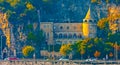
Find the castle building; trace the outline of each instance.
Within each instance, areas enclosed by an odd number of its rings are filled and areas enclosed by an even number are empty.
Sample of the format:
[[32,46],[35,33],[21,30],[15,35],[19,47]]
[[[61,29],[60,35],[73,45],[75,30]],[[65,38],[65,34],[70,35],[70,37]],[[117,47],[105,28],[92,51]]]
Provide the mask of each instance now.
[[87,13],[85,17],[86,18],[84,18],[82,23],[78,22],[70,23],[71,22],[67,23],[67,22],[62,23],[64,22],[60,23],[48,22],[41,22],[40,25],[40,29],[43,30],[44,33],[46,37],[46,42],[49,44],[63,44],[70,43],[74,43],[80,40],[84,40],[82,39],[86,38],[90,37],[88,38],[93,38],[97,36],[97,24],[95,19],[93,15],[92,17],[92,14],[90,8],[89,8]]

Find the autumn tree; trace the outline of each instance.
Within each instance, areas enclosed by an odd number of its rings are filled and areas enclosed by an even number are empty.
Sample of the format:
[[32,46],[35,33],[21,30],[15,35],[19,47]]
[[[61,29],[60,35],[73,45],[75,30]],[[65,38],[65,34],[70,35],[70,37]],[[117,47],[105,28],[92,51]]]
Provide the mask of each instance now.
[[113,57],[113,53],[111,51],[109,54],[109,57]]
[[101,53],[100,52],[96,50],[94,54],[94,55],[97,59],[99,57]]
[[60,49],[60,53],[65,56],[69,54],[72,50],[71,45],[70,43],[66,44],[63,44]]
[[96,0],[91,0],[92,3],[96,3],[98,1]]
[[88,40],[87,38],[87,40],[79,41],[76,43],[77,45],[78,52],[80,53],[81,57],[82,60],[83,56],[86,52],[86,44]]
[[22,52],[25,57],[32,58],[33,56],[34,51],[35,51],[34,47],[30,46],[26,46],[22,48]]

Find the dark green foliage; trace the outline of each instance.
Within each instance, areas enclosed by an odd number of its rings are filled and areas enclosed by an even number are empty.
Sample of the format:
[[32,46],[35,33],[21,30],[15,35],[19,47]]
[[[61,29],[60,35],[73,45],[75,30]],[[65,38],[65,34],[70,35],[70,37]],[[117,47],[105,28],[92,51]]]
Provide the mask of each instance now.
[[108,41],[111,42],[120,44],[120,33],[118,32],[119,33],[111,34],[108,36]]
[[36,36],[31,32],[29,33],[28,34],[27,39],[30,40],[35,40],[36,38]]

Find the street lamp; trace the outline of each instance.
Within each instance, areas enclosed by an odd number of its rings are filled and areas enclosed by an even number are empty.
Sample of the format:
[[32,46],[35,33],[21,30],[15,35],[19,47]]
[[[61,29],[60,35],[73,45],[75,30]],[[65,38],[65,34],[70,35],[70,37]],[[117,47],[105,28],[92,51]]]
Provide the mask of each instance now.
[[2,52],[3,42],[2,43],[3,39],[3,36],[6,37],[4,36],[6,35],[1,35],[1,58],[3,58]]
[[117,44],[117,42],[115,42],[114,54],[115,60],[119,59],[118,58],[118,52],[117,47],[118,49]]

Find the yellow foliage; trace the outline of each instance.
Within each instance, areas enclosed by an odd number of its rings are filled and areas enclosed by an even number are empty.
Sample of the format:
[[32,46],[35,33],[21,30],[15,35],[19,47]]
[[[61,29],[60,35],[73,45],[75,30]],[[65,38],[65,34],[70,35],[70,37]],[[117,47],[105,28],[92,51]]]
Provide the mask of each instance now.
[[85,54],[86,45],[89,39],[87,38],[82,41],[77,42],[78,50],[79,51],[81,55]]
[[30,3],[28,2],[26,5],[27,9],[30,10],[34,9],[34,6]]
[[35,50],[32,46],[25,46],[24,48],[23,46],[22,52],[24,56],[28,56],[32,54],[31,53]]
[[91,39],[92,38],[87,38],[83,40],[83,45],[84,43],[87,44]]
[[4,2],[4,0],[0,0],[0,3]]
[[88,49],[89,48],[93,47],[93,44],[89,44],[91,45],[88,45]]
[[120,7],[118,6],[111,6],[110,8],[109,6],[108,12],[108,16],[109,24],[109,28],[113,33],[118,29],[118,25],[115,21],[118,19],[120,19]]
[[65,55],[66,55],[72,50],[71,45],[70,43],[66,44],[63,44],[60,49],[60,54]]
[[92,3],[96,3],[98,1],[96,0],[91,0]]
[[87,23],[83,23],[83,34],[86,38],[87,37],[89,36],[89,24]]
[[105,24],[106,22],[107,24],[108,20],[107,18],[103,18],[99,20],[97,26],[101,29],[105,28],[106,27]]
[[118,27],[116,23],[114,25],[113,23],[110,27],[110,30],[115,31],[119,28]]
[[6,2],[10,3],[11,6],[14,6],[18,4],[19,1],[20,3],[20,0],[6,0]]
[[9,48],[10,46],[10,28],[8,26],[8,22],[7,15],[3,13],[0,13],[0,24],[1,24],[0,28],[1,28],[3,32],[6,37],[6,43]]

